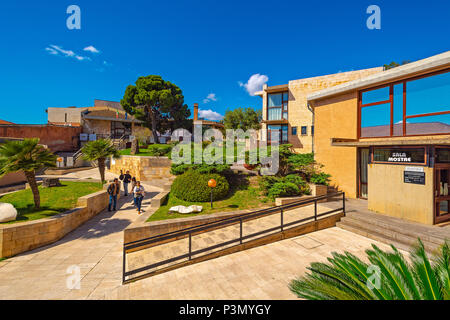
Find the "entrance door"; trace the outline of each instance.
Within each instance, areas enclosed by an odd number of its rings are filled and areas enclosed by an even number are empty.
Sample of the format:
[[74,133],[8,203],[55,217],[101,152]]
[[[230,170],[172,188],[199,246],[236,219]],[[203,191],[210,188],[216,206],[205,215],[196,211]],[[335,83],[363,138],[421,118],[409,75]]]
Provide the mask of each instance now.
[[450,201],[450,197],[449,193],[450,189],[450,164],[436,164],[435,171],[435,223],[439,223],[450,220],[449,205]]
[[359,197],[365,199],[369,198],[368,197],[368,174],[369,152],[369,148],[363,148],[359,149]]

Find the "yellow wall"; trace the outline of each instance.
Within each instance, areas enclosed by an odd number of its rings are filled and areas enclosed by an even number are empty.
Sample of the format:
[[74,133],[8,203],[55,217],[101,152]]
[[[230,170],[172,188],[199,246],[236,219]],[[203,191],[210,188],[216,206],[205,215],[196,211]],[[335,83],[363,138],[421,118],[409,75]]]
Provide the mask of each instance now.
[[425,177],[425,185],[404,183],[404,171],[406,166],[402,165],[374,164],[369,164],[368,173],[368,190],[369,194],[368,201],[368,209],[380,213],[406,220],[432,225],[434,212],[433,211],[434,198],[433,195],[433,168],[424,167]]
[[357,139],[357,92],[347,94],[327,99],[316,102],[314,110],[315,133],[314,140],[315,160],[324,166],[323,171],[332,175],[330,184],[345,192],[347,197],[353,198],[357,198],[357,149],[353,147],[335,147],[331,146],[331,138],[340,138]]

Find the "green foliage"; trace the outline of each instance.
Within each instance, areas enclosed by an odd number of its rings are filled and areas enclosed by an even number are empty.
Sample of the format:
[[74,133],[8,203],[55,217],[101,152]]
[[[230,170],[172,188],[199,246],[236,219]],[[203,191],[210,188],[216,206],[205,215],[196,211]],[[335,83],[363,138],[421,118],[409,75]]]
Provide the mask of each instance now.
[[306,154],[294,154],[290,155],[288,159],[288,163],[294,168],[297,169],[301,169],[307,166],[309,166],[315,163],[314,157],[314,153],[308,153]]
[[309,194],[312,192],[311,191],[308,184],[301,176],[293,174],[291,174],[284,177],[284,181],[293,183],[299,188],[300,192],[300,194]]
[[262,176],[259,181],[259,183],[261,190],[265,193],[263,194],[267,195],[270,189],[274,184],[279,182],[283,182],[283,178],[275,176]]
[[120,153],[114,146],[111,140],[105,139],[100,139],[95,141],[90,141],[83,146],[82,150],[83,158],[88,161],[97,161],[100,159],[105,159],[112,156],[112,157],[116,158],[120,157]]
[[387,70],[395,68],[400,66],[403,65],[410,63],[412,62],[409,60],[405,60],[407,61],[404,61],[400,64],[394,61],[389,64],[384,64],[384,70]]
[[297,185],[291,182],[277,182],[269,189],[268,194],[269,198],[273,199],[277,197],[282,197],[298,195],[300,194],[300,190]]
[[172,149],[172,147],[171,145],[159,144],[152,144],[154,145],[149,145],[147,149],[148,153],[152,156],[165,156],[169,155]]
[[[120,103],[127,112],[146,122],[146,125],[152,130],[156,143],[158,140],[157,131],[162,132],[168,129],[177,129],[174,127],[181,127],[186,124],[186,120],[190,115],[190,111],[188,107],[184,102],[184,97],[180,88],[171,82],[163,80],[161,76],[155,75],[151,75],[138,78],[134,85],[129,85],[126,89],[124,96]],[[172,119],[175,121],[168,121]]]
[[311,179],[310,177],[310,182],[319,185],[324,185],[328,186],[331,175],[321,172],[320,173],[316,173],[312,174]]
[[241,129],[246,132],[249,129],[259,130],[261,127],[262,114],[261,109],[257,111],[249,107],[245,109],[241,108],[237,108],[233,110],[227,110],[224,116],[223,122],[226,129]]
[[172,164],[171,169],[171,174],[176,175],[180,175],[190,170],[196,171],[200,173],[206,174],[215,173],[222,175],[226,175],[231,174],[230,165],[224,164],[217,164],[209,165],[204,163],[202,164],[182,164],[178,165]]
[[[332,253],[333,258],[328,258],[328,263],[312,263],[307,269],[311,272],[302,277],[292,281],[289,285],[290,290],[295,293],[298,297],[313,300],[450,300],[450,250],[447,242],[442,246],[439,253],[430,261],[419,238],[418,244],[412,249],[410,263],[405,258],[393,245],[393,252],[383,251],[373,244],[366,252],[370,265],[359,259],[350,253],[346,252],[344,254]],[[373,280],[375,267],[380,271],[379,287]]]
[[228,194],[229,188],[229,184],[226,178],[218,174],[203,174],[197,171],[191,170],[177,177],[172,184],[171,191],[176,198],[187,201],[202,202],[206,202],[210,200],[211,196],[211,188],[207,186],[210,179],[215,179],[217,183],[216,187],[212,189],[213,193],[213,200],[219,200],[224,198]]
[[31,139],[8,141],[0,145],[0,177],[6,174],[23,170],[23,171],[34,172],[44,167],[56,167],[56,156],[43,146],[38,144],[40,139],[35,138]]

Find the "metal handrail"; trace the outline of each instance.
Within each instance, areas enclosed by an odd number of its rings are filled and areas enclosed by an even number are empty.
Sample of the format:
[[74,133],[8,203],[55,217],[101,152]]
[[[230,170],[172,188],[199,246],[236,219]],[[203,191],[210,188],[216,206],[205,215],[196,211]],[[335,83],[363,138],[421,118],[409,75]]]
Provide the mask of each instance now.
[[[124,244],[123,251],[123,283],[126,277],[144,271],[172,262],[182,259],[187,258],[191,260],[193,255],[205,252],[231,244],[238,242],[242,244],[244,240],[265,234],[274,231],[279,230],[283,232],[284,228],[311,220],[317,221],[320,217],[341,211],[345,214],[345,192],[340,192],[329,194],[312,198],[301,200],[288,204],[250,212],[188,228],[130,242]],[[188,253],[184,254],[150,265],[126,272],[126,255],[127,251],[141,247],[143,247],[141,250],[148,248],[148,246],[154,243],[177,238],[185,236],[189,236],[189,246]],[[236,223],[240,223],[240,234],[239,238],[230,240],[205,248],[192,252],[192,235],[205,231],[228,226]],[[279,226],[274,227],[244,236],[242,230],[244,221],[251,220],[264,216],[271,215],[277,213],[281,213],[281,220]],[[294,221],[288,223],[284,223],[284,212],[288,211],[309,203],[314,203],[314,215]],[[333,198],[342,195],[343,207],[318,214],[317,202],[324,199]],[[132,251],[140,251],[140,249]]]

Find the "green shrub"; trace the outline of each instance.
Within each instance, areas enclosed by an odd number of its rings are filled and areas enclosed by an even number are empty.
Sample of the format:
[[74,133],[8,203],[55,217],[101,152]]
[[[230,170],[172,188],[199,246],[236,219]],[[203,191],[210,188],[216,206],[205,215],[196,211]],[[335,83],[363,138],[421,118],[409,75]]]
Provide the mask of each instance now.
[[311,190],[308,184],[301,176],[293,174],[291,174],[284,177],[284,181],[294,183],[299,188],[300,192],[300,194],[311,194]]
[[231,165],[225,164],[218,164],[208,165],[204,163],[202,164],[172,164],[171,169],[171,174],[176,175],[180,175],[190,170],[196,171],[200,173],[207,174],[216,173],[222,175],[227,175],[231,173],[230,166]]
[[320,173],[316,173],[312,174],[311,179],[310,177],[310,182],[316,184],[320,185],[324,185],[328,186],[331,175],[322,172]]
[[171,151],[172,150],[172,146],[171,145],[159,144],[154,144],[149,146],[148,147],[148,152],[153,156],[164,156],[168,155]]
[[171,188],[171,192],[176,198],[187,201],[196,202],[205,202],[210,201],[211,195],[211,188],[207,186],[210,179],[215,179],[218,185],[213,190],[213,200],[219,200],[224,198],[228,194],[229,188],[229,184],[226,178],[218,174],[202,174],[199,172],[194,170],[190,170],[185,173],[177,177],[174,181]]
[[275,183],[282,182],[283,180],[282,178],[275,176],[262,176],[259,181],[259,185],[261,190],[263,191],[265,195],[267,195],[269,190]]
[[298,187],[294,183],[288,182],[277,182],[269,189],[268,196],[273,199],[274,198],[279,197],[292,196],[300,194],[300,191]]

